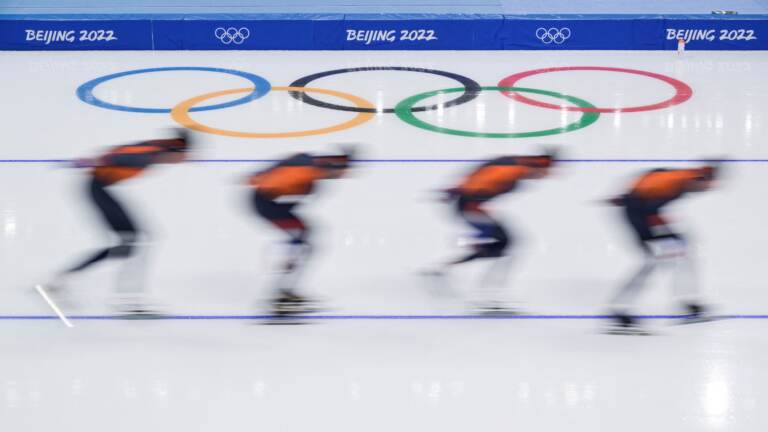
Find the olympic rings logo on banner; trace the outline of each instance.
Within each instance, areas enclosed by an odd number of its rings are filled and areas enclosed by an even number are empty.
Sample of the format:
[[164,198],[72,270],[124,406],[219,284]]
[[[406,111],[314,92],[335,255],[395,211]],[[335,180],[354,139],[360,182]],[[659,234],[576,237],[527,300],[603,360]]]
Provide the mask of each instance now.
[[556,44],[561,44],[571,37],[571,30],[565,27],[560,29],[554,28],[550,28],[548,29],[540,27],[535,32],[536,37],[540,40],[545,44],[549,44],[553,42]]
[[245,40],[249,38],[250,32],[248,28],[244,27],[237,29],[233,27],[225,28],[219,27],[214,30],[215,37],[220,40],[223,44],[227,45],[231,43],[238,45],[242,44]]
[[[661,109],[680,104],[691,98],[693,91],[688,85],[672,77],[641,70],[599,66],[579,66],[538,69],[516,73],[501,79],[496,86],[482,86],[468,77],[445,71],[412,67],[382,66],[338,69],[311,74],[295,80],[288,86],[274,87],[264,78],[248,72],[212,67],[168,67],[131,70],[103,76],[86,82],[77,88],[76,95],[84,102],[97,107],[120,111],[144,113],[169,113],[176,122],[192,130],[224,136],[252,138],[281,138],[300,137],[337,132],[357,126],[370,120],[375,114],[394,113],[398,118],[411,125],[428,131],[458,136],[488,138],[522,138],[546,136],[576,131],[590,125],[598,120],[601,113],[638,112]],[[437,110],[459,105],[472,101],[483,91],[497,91],[515,101],[538,107],[559,110],[563,112],[581,112],[581,118],[562,127],[526,132],[481,132],[452,129],[430,124],[416,117],[414,113]],[[282,132],[254,132],[222,129],[203,124],[191,118],[190,113],[227,108],[247,103],[260,98],[271,91],[288,92],[290,96],[304,103],[321,108],[357,113],[355,117],[348,121],[317,129]],[[125,76],[169,71],[196,71],[222,73],[242,77],[251,82],[252,87],[240,88],[218,91],[189,98],[170,108],[147,108],[114,104],[101,100],[94,95],[94,89],[102,83]],[[598,71],[623,73],[647,77],[661,81],[671,86],[676,91],[672,97],[654,104],[629,107],[598,107],[578,97],[550,91],[516,86],[520,80],[533,75],[566,71]],[[364,71],[397,71],[421,73],[450,78],[462,86],[425,92],[407,98],[390,108],[377,107],[363,98],[341,91],[306,86],[310,83],[324,77]],[[556,105],[535,100],[520,93],[558,98],[572,105]],[[309,94],[321,94],[349,101],[353,106],[334,104],[316,99]],[[419,102],[436,96],[449,95],[459,94],[451,99],[436,104],[416,106]],[[245,95],[225,103],[197,106],[212,99],[239,94]]]

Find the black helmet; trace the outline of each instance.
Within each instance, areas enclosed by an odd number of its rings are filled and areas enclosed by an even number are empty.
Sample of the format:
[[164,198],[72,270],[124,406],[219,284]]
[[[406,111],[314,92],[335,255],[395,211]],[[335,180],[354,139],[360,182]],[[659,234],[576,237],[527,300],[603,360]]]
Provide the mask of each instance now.
[[332,153],[320,155],[314,157],[315,161],[318,166],[330,169],[345,169],[349,167],[350,163],[354,158],[356,151],[355,145],[351,144],[337,144],[338,151]]
[[184,128],[173,128],[172,131],[173,136],[168,142],[165,146],[169,152],[186,152],[191,148],[193,139],[192,138],[192,133],[188,129]]

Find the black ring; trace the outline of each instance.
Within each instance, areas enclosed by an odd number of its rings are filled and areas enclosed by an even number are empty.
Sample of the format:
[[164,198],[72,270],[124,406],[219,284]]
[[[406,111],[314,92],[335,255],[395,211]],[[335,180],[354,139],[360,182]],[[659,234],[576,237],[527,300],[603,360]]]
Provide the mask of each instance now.
[[[473,80],[467,77],[449,72],[437,70],[411,67],[384,66],[382,67],[369,67],[347,68],[321,72],[306,76],[298,79],[289,85],[292,87],[304,87],[309,83],[317,79],[333,75],[351,72],[387,70],[408,71],[426,73],[442,76],[453,79],[463,85],[466,90],[459,97],[441,104],[411,108],[411,112],[419,112],[435,110],[441,107],[449,107],[462,104],[470,101],[476,98],[482,90],[479,84]],[[337,110],[353,112],[376,113],[380,112],[389,113],[395,113],[394,108],[387,108],[380,110],[373,108],[352,107],[328,103],[316,99],[303,92],[290,91],[290,95],[298,100],[315,106]]]

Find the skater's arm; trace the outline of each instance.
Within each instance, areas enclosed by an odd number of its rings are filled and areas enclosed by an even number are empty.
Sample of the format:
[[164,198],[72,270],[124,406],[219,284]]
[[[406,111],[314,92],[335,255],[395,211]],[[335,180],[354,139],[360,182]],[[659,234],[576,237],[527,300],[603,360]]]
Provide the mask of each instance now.
[[113,153],[105,155],[100,161],[102,166],[114,166],[136,168],[143,168],[155,163],[156,158],[161,152],[147,152],[145,153]]

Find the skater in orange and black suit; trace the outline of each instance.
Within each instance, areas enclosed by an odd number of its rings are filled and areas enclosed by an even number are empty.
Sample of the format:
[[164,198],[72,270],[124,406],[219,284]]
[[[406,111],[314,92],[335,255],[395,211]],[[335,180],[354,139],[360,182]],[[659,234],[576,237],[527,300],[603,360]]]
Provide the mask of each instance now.
[[[134,220],[109,190],[112,186],[140,175],[149,167],[156,164],[177,163],[184,161],[190,145],[190,139],[186,130],[178,129],[174,138],[147,141],[115,147],[100,157],[75,160],[74,166],[80,168],[91,168],[88,183],[88,197],[95,206],[103,220],[117,239],[117,243],[99,250],[84,260],[60,273],[48,287],[53,291],[61,291],[69,277],[109,258],[117,258],[126,260],[136,254],[142,232]],[[139,278],[134,274],[123,274],[118,281],[118,295],[135,298],[128,301],[134,303],[141,294],[141,288],[133,282]],[[125,304],[126,308],[141,308],[141,304]],[[131,268],[130,273],[141,272],[140,268]]]
[[619,327],[630,328],[636,327],[636,322],[628,313],[632,301],[643,287],[647,279],[660,264],[672,264],[676,267],[676,275],[680,280],[676,284],[690,319],[703,319],[704,308],[697,299],[692,264],[687,252],[687,244],[685,238],[679,233],[673,230],[661,214],[663,207],[689,193],[709,190],[712,186],[718,170],[715,165],[708,165],[697,168],[683,169],[655,169],[640,176],[634,183],[627,194],[611,200],[612,203],[622,207],[624,216],[645,256],[645,263],[619,291],[611,302],[616,323]]
[[[503,156],[490,160],[474,170],[456,187],[447,190],[447,199],[454,201],[459,216],[476,231],[472,244],[472,252],[446,264],[444,268],[480,259],[496,259],[495,263],[486,274],[483,285],[486,290],[490,286],[499,286],[504,284],[508,263],[498,259],[506,255],[506,251],[512,241],[510,234],[484,207],[485,203],[516,189],[521,181],[542,178],[547,175],[556,158],[553,153],[534,156]],[[494,299],[488,299],[479,306],[484,311],[491,312],[505,308]]]
[[301,271],[311,253],[312,247],[309,241],[309,227],[294,211],[303,198],[312,193],[319,180],[340,178],[345,174],[351,159],[351,152],[337,154],[323,155],[312,155],[305,153],[296,154],[285,159],[273,166],[252,176],[248,184],[253,188],[252,203],[257,214],[284,232],[288,236],[289,250],[288,256],[281,268],[281,273],[276,286],[276,294],[273,300],[274,311],[279,314],[309,311],[309,300],[296,292],[296,285]]

